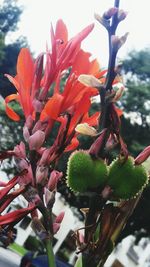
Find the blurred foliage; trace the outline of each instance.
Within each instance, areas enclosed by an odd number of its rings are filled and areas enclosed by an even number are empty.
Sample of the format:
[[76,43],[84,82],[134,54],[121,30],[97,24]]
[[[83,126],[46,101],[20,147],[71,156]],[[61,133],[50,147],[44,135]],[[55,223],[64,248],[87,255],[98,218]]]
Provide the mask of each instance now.
[[[150,145],[150,49],[145,49],[138,52],[134,51],[131,52],[128,57],[123,63],[124,71],[126,75],[126,82],[127,90],[123,97],[122,102],[123,108],[127,115],[129,115],[128,118],[124,117],[122,119],[122,134],[130,152],[133,156],[137,156],[146,146]],[[150,185],[145,188],[145,189],[139,202],[136,208],[131,217],[130,217],[126,226],[119,237],[118,242],[122,240],[125,237],[132,234],[136,236],[138,242],[144,236],[150,237],[150,211],[149,207],[150,199]],[[150,161],[145,161],[145,167],[150,171]],[[136,116],[134,123],[131,123],[133,113],[131,112],[135,112]]]
[[2,4],[0,6],[0,94],[4,97],[5,97],[10,94],[15,92],[16,90],[14,87],[3,74],[8,73],[11,75],[15,75],[16,69],[16,63],[19,52],[21,47],[26,46],[27,46],[27,42],[25,37],[21,37],[13,43],[6,43],[6,39],[10,33],[16,31],[17,29],[17,25],[20,19],[23,10],[22,7],[18,6],[18,1],[16,0],[4,0]]

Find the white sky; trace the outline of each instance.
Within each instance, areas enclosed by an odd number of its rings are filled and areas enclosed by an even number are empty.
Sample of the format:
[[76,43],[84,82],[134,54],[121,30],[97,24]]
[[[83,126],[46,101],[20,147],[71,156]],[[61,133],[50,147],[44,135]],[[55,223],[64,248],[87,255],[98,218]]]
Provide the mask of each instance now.
[[[95,26],[93,31],[84,42],[83,47],[86,50],[90,52],[101,61],[101,65],[105,65],[107,61],[107,52],[108,46],[106,30],[94,19],[94,13],[103,14],[103,12],[113,5],[114,0],[43,0],[19,0],[18,3],[24,5],[24,11],[21,17],[21,20],[19,24],[19,30],[16,35],[23,35],[27,37],[31,50],[35,52],[36,54],[45,50],[46,42],[49,42],[50,36],[50,27],[51,21],[54,26],[57,19],[62,18],[68,27],[69,35],[71,37],[89,24],[94,22]],[[126,32],[130,32],[127,42],[121,49],[119,53],[119,57],[125,57],[126,53],[132,49],[141,49],[150,45],[150,0],[120,0],[120,8],[122,8],[129,13],[127,17],[122,23],[121,21],[117,34],[122,35]]]

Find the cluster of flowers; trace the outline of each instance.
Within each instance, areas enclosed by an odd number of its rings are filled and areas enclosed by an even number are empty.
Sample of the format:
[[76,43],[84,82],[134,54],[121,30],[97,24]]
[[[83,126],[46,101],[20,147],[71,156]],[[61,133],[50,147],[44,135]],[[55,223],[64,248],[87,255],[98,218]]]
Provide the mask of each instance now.
[[[96,248],[99,255],[105,252],[105,241],[109,241],[115,230],[116,225],[123,225],[124,221],[119,208],[113,206],[105,205],[108,196],[113,189],[120,199],[123,193],[125,199],[138,193],[148,179],[144,172],[144,178],[137,190],[124,193],[121,180],[116,178],[116,171],[121,178],[123,167],[118,158],[112,166],[108,185],[103,187],[101,191],[97,191],[103,169],[104,176],[108,176],[107,167],[107,152],[113,149],[116,144],[121,148],[119,157],[123,156],[124,170],[128,169],[128,162],[130,166],[129,175],[136,177],[133,173],[133,163],[128,156],[128,151],[120,133],[120,118],[122,111],[115,106],[115,102],[121,98],[124,88],[122,81],[115,68],[115,61],[118,50],[126,40],[127,34],[120,38],[115,35],[115,31],[118,25],[126,16],[125,12],[115,7],[105,12],[102,18],[96,14],[96,19],[106,28],[109,34],[110,56],[108,70],[101,70],[97,60],[91,60],[91,54],[81,49],[81,43],[93,29],[94,23],[88,26],[69,41],[67,27],[61,19],[57,22],[55,30],[51,27],[51,48],[40,54],[35,61],[27,48],[22,48],[18,57],[17,66],[17,73],[15,77],[6,74],[6,76],[15,87],[18,93],[6,96],[6,113],[13,121],[20,121],[20,116],[10,107],[9,102],[16,100],[21,106],[25,119],[23,130],[24,140],[11,151],[0,152],[0,161],[14,156],[17,172],[16,176],[7,183],[0,182],[0,226],[4,229],[9,231],[25,216],[30,212],[33,222],[33,226],[38,236],[43,240],[50,239],[59,229],[64,216],[64,211],[53,220],[52,211],[58,182],[64,174],[57,170],[57,163],[63,153],[77,149],[79,145],[78,134],[92,135],[95,139],[88,152],[74,153],[70,160],[68,184],[76,191],[82,192],[93,191],[93,180],[94,184],[94,201],[98,201],[99,205],[88,209],[86,220],[85,239],[81,238],[85,248],[91,249],[94,255]],[[29,206],[7,213],[2,213],[11,202],[22,193]],[[92,98],[100,94],[101,106],[101,112],[96,112],[90,116],[89,112],[92,102]],[[150,155],[150,147],[147,147],[134,161],[134,165],[140,165]],[[96,243],[92,243],[93,235],[101,218],[101,235]],[[57,122],[58,128],[53,144],[49,146],[48,141]],[[38,209],[42,214],[44,219],[43,223],[39,220]],[[84,180],[91,173],[92,180]],[[127,183],[125,174],[123,178],[124,185]],[[128,211],[130,202],[125,206]],[[71,160],[75,160],[75,167]],[[83,161],[80,165],[79,158]],[[116,222],[115,227],[112,221]],[[92,126],[97,126],[97,130]],[[82,249],[80,244],[80,252]]]
[[[9,229],[12,227],[27,214],[31,213],[33,218],[38,216],[36,208],[43,210],[50,206],[52,196],[56,190],[58,180],[62,177],[63,173],[56,170],[57,161],[63,153],[73,150],[78,147],[79,143],[77,138],[78,134],[75,130],[76,126],[80,123],[86,123],[90,126],[94,126],[98,124],[99,111],[91,116],[88,114],[91,104],[91,97],[98,95],[98,90],[92,87],[88,87],[82,84],[78,79],[81,73],[91,74],[102,80],[105,72],[100,70],[97,60],[90,60],[91,54],[81,49],[81,43],[93,29],[94,25],[92,24],[87,27],[70,40],[68,40],[68,32],[66,26],[62,20],[58,20],[55,31],[52,26],[51,31],[51,50],[47,49],[46,53],[41,53],[35,61],[27,48],[22,48],[18,57],[17,66],[17,73],[15,77],[6,74],[6,76],[15,87],[18,93],[7,96],[5,100],[6,104],[6,113],[13,121],[20,121],[20,116],[10,107],[9,102],[16,100],[22,108],[25,119],[23,130],[24,141],[19,144],[11,151],[6,151],[0,152],[0,159],[2,160],[7,158],[14,157],[17,169],[19,171],[15,177],[5,184],[1,182],[0,199],[1,206],[0,209],[1,214],[5,209],[15,198],[21,194],[25,197],[28,202],[28,207],[20,209],[4,215],[0,215],[0,224],[3,228],[9,225]],[[51,137],[51,133],[56,122],[60,125],[54,142],[49,148],[46,141]],[[66,82],[62,86],[62,79]]]

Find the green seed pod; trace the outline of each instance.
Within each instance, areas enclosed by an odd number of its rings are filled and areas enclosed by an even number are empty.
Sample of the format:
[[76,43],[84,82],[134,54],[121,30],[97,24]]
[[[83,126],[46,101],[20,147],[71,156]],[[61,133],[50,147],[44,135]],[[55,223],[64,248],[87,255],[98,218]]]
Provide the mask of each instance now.
[[80,151],[73,152],[68,161],[67,174],[67,183],[70,188],[74,191],[80,192],[84,192],[95,189],[95,188],[103,186],[106,182],[107,180],[108,172],[107,167],[103,160],[93,160],[90,155],[86,152],[82,150],[78,150]]
[[86,192],[89,185],[90,178],[92,177],[93,169],[93,162],[91,157],[89,154],[82,150],[78,151],[76,151],[72,153],[68,161],[67,174],[67,183],[70,188],[74,191],[81,192]]
[[132,157],[130,157],[124,162],[119,159],[114,160],[110,166],[110,168],[108,180],[108,184],[113,190],[113,195],[121,199],[128,199],[132,198],[142,190],[147,183],[148,179],[148,177],[147,173],[145,169],[142,165],[134,165],[134,162]]
[[102,159],[97,159],[99,160],[93,160],[93,171],[92,176],[89,183],[89,187],[94,188],[100,187],[105,186],[103,185],[107,182],[108,172],[108,168],[106,164]]

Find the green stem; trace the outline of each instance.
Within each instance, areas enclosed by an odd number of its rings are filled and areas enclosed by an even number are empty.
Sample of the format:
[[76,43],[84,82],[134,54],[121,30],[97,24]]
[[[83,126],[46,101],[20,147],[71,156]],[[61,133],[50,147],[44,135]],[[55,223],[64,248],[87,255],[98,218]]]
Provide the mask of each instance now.
[[48,267],[56,267],[55,261],[55,257],[53,251],[52,244],[50,239],[46,239],[45,241],[45,245],[48,259]]

